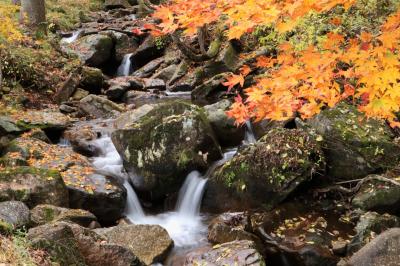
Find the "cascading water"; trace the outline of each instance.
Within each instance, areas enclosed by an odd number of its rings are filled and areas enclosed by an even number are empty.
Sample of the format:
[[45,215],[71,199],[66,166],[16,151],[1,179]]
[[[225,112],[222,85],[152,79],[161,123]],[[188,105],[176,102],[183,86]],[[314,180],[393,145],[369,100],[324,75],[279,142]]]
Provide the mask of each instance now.
[[120,76],[129,76],[130,73],[132,68],[131,59],[132,54],[128,54],[124,55],[124,56],[120,66],[118,67],[117,71],[117,75]]
[[64,43],[69,44],[75,42],[79,37],[82,32],[82,30],[76,30],[78,31],[74,31],[70,37],[63,38],[61,39],[61,43]]
[[246,126],[245,131],[244,144],[251,144],[256,142],[257,141],[255,135],[251,122],[248,119],[245,124]]
[[101,150],[101,155],[92,159],[93,165],[100,173],[118,177],[122,177],[125,181],[124,185],[127,190],[127,202],[125,212],[126,217],[136,224],[156,224],[161,226],[166,229],[173,240],[176,248],[185,248],[195,247],[207,242],[206,238],[207,228],[204,222],[204,218],[200,214],[200,207],[208,176],[216,167],[222,164],[234,156],[236,149],[233,149],[226,152],[221,160],[213,164],[204,177],[197,171],[191,172],[187,177],[179,193],[176,209],[176,211],[164,213],[158,215],[146,216],[141,206],[138,198],[135,192],[127,180],[127,176],[123,168],[122,160],[114,146],[109,136],[105,135],[91,143]]

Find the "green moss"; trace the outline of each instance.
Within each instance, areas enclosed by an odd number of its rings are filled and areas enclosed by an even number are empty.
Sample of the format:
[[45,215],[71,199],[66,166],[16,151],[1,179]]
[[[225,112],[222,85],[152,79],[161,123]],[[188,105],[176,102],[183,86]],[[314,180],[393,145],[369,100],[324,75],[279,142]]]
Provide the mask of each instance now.
[[0,234],[5,234],[7,235],[12,233],[14,229],[14,227],[10,224],[4,221],[0,220]]

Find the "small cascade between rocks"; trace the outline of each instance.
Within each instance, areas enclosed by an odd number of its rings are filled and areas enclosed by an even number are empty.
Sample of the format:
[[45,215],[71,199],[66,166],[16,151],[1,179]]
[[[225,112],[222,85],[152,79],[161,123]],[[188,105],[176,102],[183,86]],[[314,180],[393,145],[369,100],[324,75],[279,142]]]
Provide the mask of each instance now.
[[130,73],[132,68],[131,58],[132,54],[128,54],[124,55],[124,56],[120,66],[118,67],[117,72],[117,76],[129,76]]
[[128,181],[128,177],[123,168],[122,160],[114,146],[109,135],[105,135],[91,143],[101,150],[101,155],[92,159],[93,166],[102,174],[123,178],[125,187],[127,190],[127,202],[125,210],[125,216],[135,224],[148,224],[159,225],[166,229],[173,240],[176,248],[183,249],[195,247],[207,242],[206,236],[207,232],[207,227],[204,221],[205,217],[200,214],[200,207],[208,176],[218,167],[234,156],[236,149],[228,150],[220,161],[215,162],[203,177],[200,172],[196,171],[191,172],[187,177],[180,191],[175,211],[163,213],[156,215],[145,215],[138,198],[134,190]]
[[245,124],[246,128],[245,129],[245,134],[244,141],[243,139],[244,144],[251,144],[256,142],[257,141],[256,138],[253,128],[253,127],[250,121],[248,119]]
[[75,42],[79,37],[82,32],[82,30],[76,30],[78,31],[74,31],[70,37],[66,37],[61,39],[61,43],[69,44]]

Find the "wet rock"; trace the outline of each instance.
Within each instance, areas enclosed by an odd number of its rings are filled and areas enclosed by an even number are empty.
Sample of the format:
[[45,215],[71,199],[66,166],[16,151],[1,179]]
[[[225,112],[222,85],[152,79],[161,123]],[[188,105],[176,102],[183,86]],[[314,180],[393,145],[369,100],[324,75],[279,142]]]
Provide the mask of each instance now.
[[313,174],[324,170],[324,156],[316,140],[304,131],[300,130],[278,129],[271,131],[258,142],[240,151],[229,161],[220,167],[211,175],[205,195],[204,205],[215,211],[220,210],[244,210],[250,207],[257,207],[272,208],[285,199],[293,190],[306,181],[310,180]]
[[[173,101],[151,107],[147,106],[142,108],[142,116],[136,117],[131,116],[132,120],[127,120],[125,115],[117,121],[118,129],[113,133],[112,138],[115,145],[124,162],[125,167],[130,173],[133,169],[139,178],[132,180],[133,184],[138,190],[151,192],[154,198],[164,196],[168,193],[178,191],[186,175],[193,170],[205,170],[212,162],[221,157],[221,152],[210,125],[206,118],[202,109],[190,104],[179,101]],[[125,125],[121,121],[127,121]]]
[[5,136],[8,134],[12,134],[22,132],[23,130],[18,127],[15,123],[14,120],[9,117],[4,116],[0,116],[0,136]]
[[127,8],[131,6],[127,0],[106,0],[104,4],[105,8],[108,9],[123,8]]
[[114,46],[112,38],[106,35],[102,34],[95,34],[89,35],[83,37],[79,39],[74,43],[67,46],[66,50],[77,55],[80,59],[84,63],[89,66],[98,67],[102,65],[110,59],[112,52],[113,46]]
[[135,71],[132,75],[133,76],[141,78],[146,78],[151,76],[160,66],[164,61],[164,59],[165,58],[161,57],[151,61],[139,69]]
[[80,86],[91,93],[95,94],[100,92],[103,87],[104,83],[104,77],[102,72],[100,69],[91,67],[83,66],[81,74],[82,78],[81,79]]
[[166,86],[165,81],[164,81],[161,79],[156,79],[151,78],[147,79],[144,79],[144,90],[148,91],[153,90],[165,90],[166,88]]
[[224,213],[220,215],[216,218],[212,220],[209,226],[208,235],[208,239],[211,243],[215,244],[219,244],[233,241],[238,240],[248,240],[253,241],[256,243],[261,244],[258,237],[247,231],[251,231],[251,226],[249,216],[242,212],[238,212],[236,213]]
[[[111,177],[101,175],[96,173],[91,164],[85,157],[74,152],[71,147],[63,147],[56,145],[50,145],[35,139],[25,138],[19,138],[14,140],[9,148],[8,153],[14,154],[28,162],[30,166],[39,168],[50,169],[55,169],[59,171],[63,180],[68,188],[69,200],[69,207],[74,208],[87,210],[96,215],[100,222],[109,223],[114,222],[121,217],[125,206],[126,198],[126,190],[120,182]],[[63,205],[57,204],[49,199],[49,200],[39,202],[33,206],[46,203],[61,206],[68,206],[67,204]],[[68,201],[68,196],[64,196],[63,201]],[[53,178],[51,181],[55,182],[57,179]],[[28,206],[31,203],[27,202]]]
[[194,88],[191,94],[192,100],[194,102],[200,104],[208,104],[211,102],[217,102],[221,95],[227,94],[226,93],[226,87],[222,85],[226,78],[227,73],[223,73],[215,76],[206,81],[200,85]]
[[183,265],[187,266],[192,265],[213,265],[222,266],[226,265],[261,266],[265,265],[265,261],[261,255],[255,248],[255,243],[247,240],[240,241],[235,241],[226,243],[210,248],[209,247],[203,248],[190,252],[186,257],[186,259]]
[[17,114],[11,117],[11,119],[15,125],[23,131],[27,131],[35,128],[55,130],[61,130],[67,128],[71,122],[71,119],[67,116],[57,111],[47,109],[45,110],[30,110],[27,112]]
[[145,65],[151,61],[162,55],[163,50],[158,48],[156,44],[155,40],[153,36],[149,35],[137,49],[133,54],[131,58],[131,59],[133,63],[136,67],[141,67]]
[[0,201],[14,200],[23,202],[31,208],[39,204],[44,204],[49,203],[59,206],[68,206],[68,191],[60,175],[57,171],[52,170],[38,169],[30,167],[23,167],[7,168],[0,171]]
[[226,111],[231,107],[231,101],[227,100],[223,100],[214,104],[205,106],[204,108],[206,112],[207,117],[211,124],[215,132],[220,143],[224,146],[238,146],[244,138],[245,133],[245,129],[243,127],[239,127],[234,124],[234,119],[230,118],[226,115]]
[[[398,213],[400,210],[400,187],[395,185],[388,182],[384,182],[377,180],[371,180],[371,181],[363,183],[360,188],[360,189],[354,197],[352,201],[352,205],[357,208],[367,211],[376,211],[381,213],[388,212],[394,214]],[[371,175],[367,177],[372,177],[375,175]]]
[[61,265],[72,265],[83,266],[85,265],[85,261],[79,249],[79,247],[72,230],[67,224],[63,223],[56,224],[48,224],[30,229],[27,235],[27,239],[28,239],[33,247],[37,248],[42,249],[49,253],[54,261],[58,262]]
[[108,239],[109,242],[125,247],[132,251],[139,259],[148,265],[159,262],[163,262],[174,245],[172,240],[165,229],[157,225],[120,225],[104,232],[104,236]]
[[361,216],[359,221],[357,224],[355,229],[357,233],[352,240],[348,245],[348,252],[352,253],[357,251],[372,240],[375,236],[385,231],[390,228],[396,227],[400,227],[400,219],[397,217],[392,215],[386,214],[381,215],[377,213],[373,212],[368,212]]
[[134,38],[130,38],[127,34],[115,31],[110,31],[109,33],[112,38],[113,38],[115,45],[115,59],[118,61],[122,61],[124,56],[124,55],[133,53],[136,49],[137,49],[138,45]]
[[57,103],[61,103],[66,101],[73,95],[77,88],[80,82],[80,77],[79,72],[81,71],[74,71],[74,72],[70,74],[66,81],[62,83],[60,87],[55,95],[55,99]]
[[82,99],[79,104],[79,111],[83,114],[90,117],[95,118],[108,118],[115,117],[125,110],[118,105],[111,101],[105,98],[99,96],[93,95],[89,95]]
[[316,133],[322,135],[327,161],[327,171],[330,176],[345,179],[351,179],[363,177],[379,169],[386,169],[395,166],[399,160],[400,146],[394,142],[394,136],[389,127],[382,121],[372,119],[368,119],[354,107],[342,103],[336,107],[331,109],[325,110],[313,118],[308,121],[308,125],[316,131]]
[[341,266],[378,266],[387,265],[394,266],[400,264],[400,228],[394,228],[386,231],[382,233],[356,253],[348,260],[341,261],[338,265]]
[[6,232],[6,233],[18,228],[29,225],[30,219],[29,209],[23,202],[17,201],[5,201],[0,203],[0,232]]
[[42,225],[53,222],[64,221],[78,224],[87,228],[93,221],[97,221],[97,218],[91,213],[87,211],[79,209],[69,209],[47,204],[42,205],[38,205],[31,210],[31,219],[33,223],[37,226]]
[[60,112],[64,114],[70,114],[78,112],[78,108],[77,107],[66,104],[61,104],[59,108]]
[[89,92],[80,88],[78,88],[72,96],[72,100],[76,101],[80,101],[81,100],[90,94],[89,93]]
[[162,69],[156,73],[150,78],[155,79],[160,79],[164,81],[164,82],[168,82],[173,76],[177,70],[178,68],[178,66],[173,64],[173,65],[168,66]]
[[128,91],[124,96],[124,102],[127,104],[132,104],[137,108],[146,104],[152,104],[159,103],[163,101],[164,101],[160,96],[159,94],[154,93],[150,92],[138,91]]

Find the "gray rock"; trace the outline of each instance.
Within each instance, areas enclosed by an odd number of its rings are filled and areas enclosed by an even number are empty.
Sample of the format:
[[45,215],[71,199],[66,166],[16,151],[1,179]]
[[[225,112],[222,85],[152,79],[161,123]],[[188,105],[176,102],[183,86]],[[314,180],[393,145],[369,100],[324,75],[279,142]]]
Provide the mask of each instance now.
[[127,8],[131,6],[127,0],[106,0],[104,4],[105,8],[108,9],[123,8]]
[[26,226],[30,224],[30,218],[29,209],[23,202],[17,201],[6,201],[4,202],[0,202],[0,231],[5,231],[12,230]]
[[227,88],[221,84],[225,81],[225,78],[227,74],[228,73],[223,73],[215,76],[207,80],[203,83],[197,86],[193,89],[191,95],[193,103],[194,102],[200,104],[209,104],[210,102],[214,102],[218,101],[220,95],[222,95],[226,93]]
[[79,209],[69,209],[47,204],[42,205],[38,205],[31,210],[31,219],[33,223],[37,226],[42,225],[53,222],[59,221],[63,221],[75,223],[80,225],[84,227],[88,227],[92,222],[97,221],[97,218],[91,213],[87,211]]
[[186,257],[186,259],[183,265],[187,266],[192,265],[210,265],[221,266],[230,265],[253,266],[262,266],[266,264],[261,254],[257,251],[255,247],[255,243],[247,240],[243,240],[241,241],[235,241],[222,244],[216,246],[212,248],[207,247],[198,249],[189,253]]
[[215,132],[220,143],[224,146],[238,146],[244,138],[245,132],[244,127],[239,127],[234,124],[234,119],[230,118],[226,115],[226,111],[228,111],[232,103],[228,100],[223,100],[214,104],[205,106],[204,108],[206,112],[207,117],[211,124]]
[[161,79],[165,82],[168,82],[173,76],[177,70],[178,68],[178,66],[173,64],[173,65],[168,66],[162,69],[156,73],[150,78],[155,79]]
[[390,266],[395,266],[400,265],[400,228],[392,228],[382,233],[356,253],[347,260],[343,260],[337,265],[342,266],[383,266],[381,265]]
[[21,201],[28,205],[31,208],[39,204],[45,204],[47,203],[59,206],[68,206],[68,191],[60,175],[57,171],[52,170],[38,169],[30,167],[17,167],[13,168],[7,169],[0,171],[0,201],[7,201],[12,200]]
[[[126,116],[118,121],[119,129],[113,133],[112,138],[115,145],[124,162],[125,167],[130,173],[134,169],[135,173],[143,179],[134,178],[133,183],[136,188],[143,191],[151,192],[154,198],[162,197],[171,192],[178,191],[186,175],[193,170],[205,170],[214,161],[221,157],[221,152],[211,127],[204,114],[202,109],[193,105],[179,101],[174,101],[156,105],[152,108],[146,107],[149,111],[138,119],[133,116],[133,120],[126,120]],[[126,121],[125,126],[121,121]]]
[[163,51],[163,50],[158,48],[156,44],[155,40],[153,36],[149,35],[143,42],[136,50],[133,54],[131,58],[132,62],[136,65],[140,67],[145,65],[151,61],[161,56]]
[[79,107],[79,111],[83,114],[90,117],[95,118],[109,118],[117,116],[121,113],[124,109],[115,103],[105,98],[95,95],[89,95],[80,100]]
[[104,77],[102,72],[100,69],[91,67],[83,66],[81,74],[82,78],[81,79],[80,86],[91,93],[99,93],[103,87],[104,83]]
[[302,130],[277,129],[271,131],[258,142],[240,151],[230,160],[218,168],[210,177],[203,204],[211,209],[215,211],[240,210],[246,210],[247,208],[256,207],[272,208],[282,201],[295,189],[301,184],[308,180],[310,180],[313,174],[323,172],[325,166],[323,153],[320,147],[314,138]]
[[322,135],[327,160],[328,174],[333,177],[344,179],[351,179],[363,177],[379,169],[387,169],[396,165],[400,157],[400,145],[394,142],[394,136],[389,127],[382,121],[372,119],[368,119],[354,107],[342,103],[334,108],[325,110],[306,123],[317,132],[316,133]]
[[149,62],[139,69],[135,71],[135,72],[131,75],[136,77],[143,78],[150,77],[160,66],[164,61],[164,58],[162,57],[158,58],[157,58]]
[[127,248],[133,252],[139,259],[148,265],[159,262],[163,262],[173,247],[174,244],[167,231],[160,226],[156,225],[121,225],[105,231],[104,235],[110,243],[116,244]]

